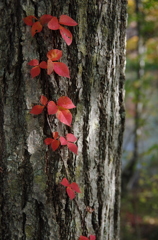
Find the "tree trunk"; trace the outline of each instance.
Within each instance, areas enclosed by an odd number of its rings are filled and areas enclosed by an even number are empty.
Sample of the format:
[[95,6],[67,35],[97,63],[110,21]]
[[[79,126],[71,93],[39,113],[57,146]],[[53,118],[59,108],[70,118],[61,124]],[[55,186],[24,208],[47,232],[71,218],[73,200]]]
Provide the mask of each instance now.
[[[123,97],[125,48],[126,0],[110,0],[106,1],[84,0],[3,0],[0,4],[1,14],[1,51],[2,55],[0,77],[0,133],[1,183],[0,202],[1,206],[0,217],[1,221],[0,234],[2,240],[48,240],[77,239],[81,236],[97,235],[97,240],[119,240],[120,173],[120,160],[124,123],[124,110]],[[34,104],[39,104],[39,98],[42,93],[50,100],[56,101],[61,96],[68,96],[77,107],[71,111],[73,115],[73,122],[71,128],[60,123],[53,117],[51,122],[53,131],[58,131],[62,136],[71,131],[78,139],[77,143],[79,151],[77,156],[69,151],[64,146],[54,152],[43,143],[44,138],[51,136],[47,120],[44,114],[33,116],[29,112]],[[45,14],[50,14],[57,17],[64,13],[78,22],[78,26],[69,28],[73,35],[73,43],[68,47],[60,36],[59,31],[52,31],[45,27],[41,32],[32,37],[30,31],[30,27],[25,25],[22,19],[27,16],[32,15],[39,17]],[[49,77],[44,70],[39,77],[31,78],[28,62],[33,59],[46,60],[46,53],[51,49],[61,49],[63,53],[62,61],[69,66],[71,79],[68,79],[52,73]],[[70,200],[67,195],[65,189],[60,183],[63,178],[68,176],[70,182],[75,182],[80,186],[82,194],[77,194],[75,200]],[[86,210],[87,206],[95,209],[91,214]]]

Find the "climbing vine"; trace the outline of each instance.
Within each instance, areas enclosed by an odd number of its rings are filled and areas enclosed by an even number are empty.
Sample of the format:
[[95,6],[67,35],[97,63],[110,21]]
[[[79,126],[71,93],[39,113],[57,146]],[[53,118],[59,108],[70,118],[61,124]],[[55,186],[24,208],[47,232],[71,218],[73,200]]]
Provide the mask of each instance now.
[[[52,131],[51,124],[49,116],[55,114],[57,119],[64,124],[71,127],[72,119],[72,115],[70,110],[76,107],[68,96],[62,96],[58,99],[56,103],[54,101],[50,100],[45,96],[41,94],[40,100],[40,104],[32,107],[29,114],[38,115],[43,113],[47,115],[46,116],[47,122],[51,132],[52,136],[44,139],[44,144],[48,145],[54,151],[63,146],[67,146],[70,151],[77,155],[78,153],[78,148],[76,144],[77,138],[71,133],[69,133],[65,136],[60,136],[58,132]],[[61,15],[59,18],[46,14],[40,17],[39,19],[32,15],[25,17],[23,20],[26,25],[31,26],[31,34],[33,37],[37,33],[41,32],[46,25],[50,30],[59,30],[61,36],[68,46],[72,43],[72,33],[66,28],[62,26],[75,26],[79,24],[70,17],[66,15]],[[41,69],[47,70],[47,74],[50,75],[54,72],[60,76],[70,78],[70,74],[68,66],[64,63],[59,61],[62,56],[62,51],[57,49],[52,49],[46,53],[47,61],[41,61],[40,63],[38,59],[33,59],[28,62],[28,65],[32,67],[30,73],[32,78],[36,77],[41,74]],[[65,187],[66,187],[66,192],[69,198],[72,200],[76,198],[76,193],[81,193],[80,188],[76,182],[70,183],[68,179],[68,174],[64,179],[59,183]],[[80,235],[79,240],[93,240],[97,239],[95,235],[91,235],[88,237]],[[95,210],[87,206],[86,211],[91,213]],[[75,199],[76,207],[78,208],[78,205]],[[82,215],[80,219],[83,219]],[[81,211],[78,212],[81,214]]]

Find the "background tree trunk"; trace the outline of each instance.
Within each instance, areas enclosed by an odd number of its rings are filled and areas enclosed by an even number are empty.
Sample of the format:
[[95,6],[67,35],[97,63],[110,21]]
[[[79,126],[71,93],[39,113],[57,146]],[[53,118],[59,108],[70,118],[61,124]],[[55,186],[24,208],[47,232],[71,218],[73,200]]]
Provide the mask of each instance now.
[[[124,79],[124,62],[126,15],[126,0],[110,0],[106,1],[84,0],[2,0],[0,4],[1,14],[1,51],[2,55],[0,77],[0,150],[1,166],[3,170],[1,174],[1,183],[0,202],[1,206],[0,217],[1,221],[0,234],[2,240],[45,240],[78,239],[79,235],[89,236],[90,234],[97,235],[97,240],[112,240],[119,239],[120,174],[120,160],[124,123],[123,89]],[[43,144],[43,140],[51,135],[44,115],[32,116],[29,112],[33,105],[39,103],[40,94],[46,95],[48,99],[56,101],[59,97],[64,95],[71,98],[76,107],[73,111],[73,119],[72,128],[65,126],[52,117],[52,129],[63,135],[68,132],[74,133],[78,140],[79,154],[76,156],[63,147],[53,153]],[[30,27],[25,25],[22,19],[27,16],[32,15],[39,17],[44,14],[50,14],[58,17],[62,14],[67,14],[78,22],[78,26],[69,28],[73,34],[73,41],[71,46],[66,46],[58,31],[52,31],[46,28],[40,33],[36,34],[34,38],[30,35]],[[32,59],[46,60],[46,51],[57,48],[63,50],[62,62],[69,65],[71,80],[53,74],[49,77],[44,70],[40,76],[32,79],[30,75],[30,70],[27,64]],[[67,196],[64,187],[59,183],[66,175],[67,170],[70,182],[76,181],[81,188],[82,193],[77,195],[76,199],[72,201]],[[87,205],[94,208],[94,212],[89,214],[86,210]]]

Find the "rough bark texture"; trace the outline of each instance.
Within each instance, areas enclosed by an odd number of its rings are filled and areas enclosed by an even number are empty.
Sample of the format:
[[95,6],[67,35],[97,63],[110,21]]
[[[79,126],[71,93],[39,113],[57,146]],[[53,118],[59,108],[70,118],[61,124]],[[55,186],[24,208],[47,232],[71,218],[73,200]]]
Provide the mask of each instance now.
[[[119,240],[120,173],[120,159],[124,122],[123,90],[124,78],[124,60],[126,16],[126,0],[120,0],[31,0],[2,0],[0,4],[1,18],[0,36],[1,40],[0,87],[0,156],[2,169],[0,186],[1,190],[0,195],[0,222],[0,239],[5,240],[59,240],[66,239],[77,240],[80,235],[89,236],[90,234],[97,235],[97,240]],[[54,153],[43,144],[43,139],[50,136],[50,131],[44,114],[34,117],[28,113],[33,104],[38,104],[41,93],[45,95],[51,100],[55,101],[62,95],[69,96],[77,107],[73,111],[73,123],[71,128],[65,126],[52,117],[52,128],[62,135],[71,131],[78,139],[79,155],[75,156],[64,147]],[[30,33],[30,27],[25,25],[22,20],[25,16],[32,15],[39,17],[44,14],[50,14],[58,17],[62,14],[67,14],[78,22],[78,26],[69,28],[73,34],[73,44],[68,47],[61,38],[59,32],[45,29],[33,38]],[[43,70],[40,77],[32,79],[29,72],[28,62],[33,59],[46,60],[47,51],[54,48],[63,49],[62,61],[69,65],[71,76],[70,80],[53,74],[49,77]],[[71,182],[76,181],[81,188],[82,193],[78,194],[75,201],[70,201],[65,192],[65,188],[59,183],[63,177],[66,177],[66,171]],[[95,209],[93,213],[86,212],[87,205]]]

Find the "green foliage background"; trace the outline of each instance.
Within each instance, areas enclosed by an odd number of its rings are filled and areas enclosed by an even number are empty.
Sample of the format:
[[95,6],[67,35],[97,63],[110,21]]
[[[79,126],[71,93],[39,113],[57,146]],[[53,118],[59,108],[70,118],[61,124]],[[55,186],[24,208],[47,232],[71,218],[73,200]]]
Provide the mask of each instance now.
[[[158,0],[128,0],[128,13],[127,46],[126,86],[126,128],[124,137],[123,158],[123,172],[134,158],[134,162],[133,169],[128,168],[132,176],[129,178],[127,183],[122,182],[125,186],[122,191],[121,232],[121,240],[154,240],[158,239],[158,126],[158,73]],[[142,51],[138,51],[140,45],[141,43]],[[137,3],[139,7],[139,11],[136,10]],[[135,147],[134,143],[137,137],[137,143]],[[137,154],[133,155],[136,149]],[[125,181],[123,177],[121,181]]]

